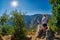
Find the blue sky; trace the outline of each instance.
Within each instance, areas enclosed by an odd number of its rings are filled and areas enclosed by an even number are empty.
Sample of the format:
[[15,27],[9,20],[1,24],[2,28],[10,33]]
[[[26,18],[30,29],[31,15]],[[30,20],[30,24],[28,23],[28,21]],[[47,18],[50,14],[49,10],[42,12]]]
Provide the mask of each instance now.
[[2,15],[5,11],[6,9],[7,11],[7,12],[9,15],[11,11],[16,9],[20,11],[21,10],[23,12],[27,12],[26,15],[41,14],[45,14],[43,13],[50,14],[51,14],[51,5],[49,4],[49,0],[17,0],[15,1],[18,1],[18,6],[17,7],[13,7],[11,6],[11,2],[15,0],[13,0],[0,0],[0,15]]

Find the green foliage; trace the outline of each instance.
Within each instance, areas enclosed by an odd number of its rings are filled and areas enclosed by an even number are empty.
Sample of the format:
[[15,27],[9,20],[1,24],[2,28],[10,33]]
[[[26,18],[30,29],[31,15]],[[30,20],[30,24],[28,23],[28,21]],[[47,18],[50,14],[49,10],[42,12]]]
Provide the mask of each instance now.
[[0,35],[2,32],[2,25],[0,25]]
[[14,27],[9,25],[2,25],[4,26],[0,25],[0,30],[1,28],[0,33],[0,34],[5,35],[10,35],[14,34]]
[[14,27],[10,25],[6,25],[6,24],[8,21],[8,17],[9,17],[6,12],[1,16],[0,17],[0,34],[5,35],[9,35],[14,33]]
[[4,25],[8,19],[8,16],[5,12],[0,18],[0,24]]
[[[0,17],[0,34],[3,35],[14,35],[14,37],[20,39],[20,38],[23,39],[26,37],[27,32],[25,26],[24,18],[24,14],[22,12],[18,12],[17,10],[13,11],[12,10],[12,14],[10,18],[6,13],[6,12],[1,16]],[[8,20],[12,21],[14,24],[12,27],[9,23],[8,25],[9,21]]]
[[[53,31],[57,31],[57,28],[55,24],[56,24],[56,18],[55,17],[51,17],[48,22],[48,26],[50,26],[52,30]],[[54,21],[55,21],[55,22],[54,23]]]
[[23,16],[21,11],[20,13],[16,10],[12,12],[11,20],[14,22],[14,28],[15,32],[14,35],[15,38],[19,38],[23,39],[26,35],[25,33],[26,33],[24,20],[24,14]]
[[[52,15],[55,19],[53,22],[55,22],[55,25],[54,26],[56,27],[58,32],[60,32],[60,0],[50,0],[51,5],[52,4],[52,13],[54,14]],[[52,20],[54,19],[52,18]],[[51,22],[52,22],[52,21]]]
[[30,30],[34,29],[34,26],[31,22],[30,26]]
[[50,0],[50,3],[53,4],[54,4],[56,0]]

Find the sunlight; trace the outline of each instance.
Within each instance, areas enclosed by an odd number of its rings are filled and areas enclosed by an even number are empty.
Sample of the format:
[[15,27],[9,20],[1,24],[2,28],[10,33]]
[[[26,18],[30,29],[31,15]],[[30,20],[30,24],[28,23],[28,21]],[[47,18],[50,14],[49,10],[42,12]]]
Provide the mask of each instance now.
[[11,4],[12,7],[17,7],[18,6],[18,2],[16,1],[12,1]]

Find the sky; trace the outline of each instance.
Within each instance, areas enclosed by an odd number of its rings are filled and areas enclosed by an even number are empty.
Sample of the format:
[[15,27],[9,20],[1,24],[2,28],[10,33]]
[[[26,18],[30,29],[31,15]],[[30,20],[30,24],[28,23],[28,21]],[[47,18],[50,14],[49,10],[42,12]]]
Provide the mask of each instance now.
[[[0,0],[0,15],[2,15],[5,11],[6,10],[7,10],[7,14],[10,14],[11,12],[12,11],[16,9],[16,10],[24,12],[27,12],[26,15],[30,15],[39,14],[51,14],[51,6],[49,2],[49,0]],[[12,4],[13,1],[17,1],[17,6],[14,7]]]

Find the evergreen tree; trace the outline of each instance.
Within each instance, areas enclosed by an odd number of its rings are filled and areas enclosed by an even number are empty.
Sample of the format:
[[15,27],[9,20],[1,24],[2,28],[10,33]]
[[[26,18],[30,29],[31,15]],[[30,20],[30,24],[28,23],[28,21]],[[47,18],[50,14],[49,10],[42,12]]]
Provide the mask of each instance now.
[[8,19],[9,15],[8,17],[6,10],[1,17],[0,15],[0,34],[3,35],[9,35],[14,33],[14,28],[10,25],[8,25],[5,23],[9,22]]
[[14,23],[14,27],[15,31],[14,36],[16,38],[20,38],[20,40],[23,39],[25,39],[23,38],[27,35],[25,35],[26,31],[24,30],[25,26],[24,20],[24,16],[21,11],[20,13],[16,10],[12,12],[12,14],[11,18]]
[[6,12],[4,13],[3,14],[0,18],[0,24],[3,25],[7,22],[8,18],[8,16]]
[[1,28],[1,34],[4,35],[13,35],[14,33],[14,27],[9,25],[3,25]]
[[57,27],[57,31],[60,32],[60,0],[50,0],[50,2],[52,6],[52,16],[56,19],[52,22],[54,22],[56,27]]

